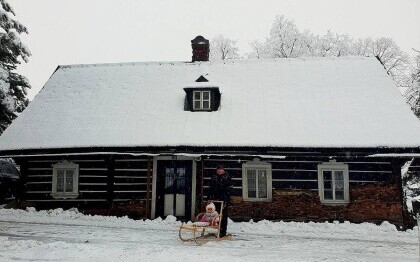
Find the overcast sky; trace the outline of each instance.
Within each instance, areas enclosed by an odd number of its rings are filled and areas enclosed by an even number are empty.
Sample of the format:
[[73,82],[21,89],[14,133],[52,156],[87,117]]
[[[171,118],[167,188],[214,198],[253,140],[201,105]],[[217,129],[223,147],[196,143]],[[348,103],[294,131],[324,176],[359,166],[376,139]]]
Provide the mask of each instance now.
[[275,15],[282,14],[295,21],[300,30],[308,29],[315,33],[323,34],[329,29],[338,33],[347,33],[353,37],[382,36],[392,37],[403,50],[412,55],[411,47],[420,49],[420,0],[293,0],[287,1],[275,0],[271,1],[221,0],[156,0],[152,1],[128,0],[8,0],[15,10],[18,20],[28,27],[30,35],[21,37],[32,53],[29,63],[19,67],[19,72],[29,78],[33,87],[30,93],[30,99],[40,90],[58,65],[69,64],[146,61],[189,61],[191,57],[190,40],[199,34],[209,38],[219,34],[237,41],[240,53],[250,52],[249,44],[253,39],[263,40],[269,33]]

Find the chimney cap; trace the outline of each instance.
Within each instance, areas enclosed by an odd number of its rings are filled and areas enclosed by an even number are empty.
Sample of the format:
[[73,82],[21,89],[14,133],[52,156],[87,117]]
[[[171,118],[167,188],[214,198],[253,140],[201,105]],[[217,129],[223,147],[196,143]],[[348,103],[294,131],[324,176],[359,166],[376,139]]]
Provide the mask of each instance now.
[[207,44],[207,45],[209,44],[209,40],[205,39],[203,36],[199,35],[197,36],[192,40],[191,41],[192,44]]

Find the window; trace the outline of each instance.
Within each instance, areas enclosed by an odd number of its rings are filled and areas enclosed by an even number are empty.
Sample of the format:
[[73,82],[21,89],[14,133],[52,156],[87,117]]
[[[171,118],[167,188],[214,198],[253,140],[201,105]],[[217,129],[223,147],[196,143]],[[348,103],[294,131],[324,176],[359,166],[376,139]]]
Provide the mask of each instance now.
[[272,201],[272,176],[271,163],[261,162],[257,159],[253,160],[243,164],[242,167],[243,199],[245,201]]
[[165,194],[171,194],[175,193],[178,194],[185,194],[186,188],[185,183],[186,185],[186,168],[184,167],[177,167],[176,169],[177,173],[175,175],[175,168],[171,167],[165,169],[165,182],[164,186],[165,190]]
[[56,164],[52,165],[53,169],[52,193],[52,197],[57,198],[76,198],[78,195],[78,189],[79,165],[66,161]]
[[338,163],[334,160],[330,161],[331,162],[323,163],[318,165],[318,186],[321,203],[328,204],[342,204],[349,203],[349,180],[348,165],[342,163]]
[[220,107],[221,99],[221,95],[220,91],[218,87],[212,84],[206,79],[202,76],[201,76],[191,85],[183,88],[186,94],[184,102],[184,111],[199,112],[207,112],[218,111]]
[[194,91],[193,94],[193,110],[209,110],[211,109],[210,106],[211,105],[210,100],[210,91]]

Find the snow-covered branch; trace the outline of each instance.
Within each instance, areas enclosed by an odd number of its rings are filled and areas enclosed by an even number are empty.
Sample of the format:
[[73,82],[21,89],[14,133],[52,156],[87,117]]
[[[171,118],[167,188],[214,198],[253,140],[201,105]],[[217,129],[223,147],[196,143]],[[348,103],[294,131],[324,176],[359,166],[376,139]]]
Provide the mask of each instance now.
[[238,52],[238,48],[236,46],[236,41],[226,38],[222,35],[219,35],[215,37],[210,41],[210,60],[222,60],[238,58],[239,56]]
[[5,0],[0,0],[0,84],[0,135],[17,115],[20,112],[25,108],[28,103],[28,99],[26,98],[27,90],[30,86],[28,81],[25,77],[13,72],[21,62],[21,61],[28,62],[31,53],[27,46],[22,43],[19,36],[22,33],[28,33],[27,28],[19,22],[13,18],[15,16],[15,12],[9,3]]

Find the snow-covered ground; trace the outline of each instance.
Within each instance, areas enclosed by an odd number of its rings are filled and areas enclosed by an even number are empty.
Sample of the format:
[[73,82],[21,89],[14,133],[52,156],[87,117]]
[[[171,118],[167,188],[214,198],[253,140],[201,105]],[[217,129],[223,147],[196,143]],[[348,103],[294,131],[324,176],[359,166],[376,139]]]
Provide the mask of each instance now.
[[178,237],[178,227],[181,223],[174,218],[139,221],[123,218],[82,215],[76,210],[64,211],[60,209],[38,212],[33,209],[23,210],[0,209],[0,261],[187,261],[341,261],[418,261],[419,247],[417,228],[405,232],[397,231],[394,226],[386,222],[379,226],[367,223],[362,224],[340,223],[316,223],[272,222],[267,221],[239,223],[229,222],[229,231],[235,234],[232,240],[208,243],[202,246],[181,242]]

